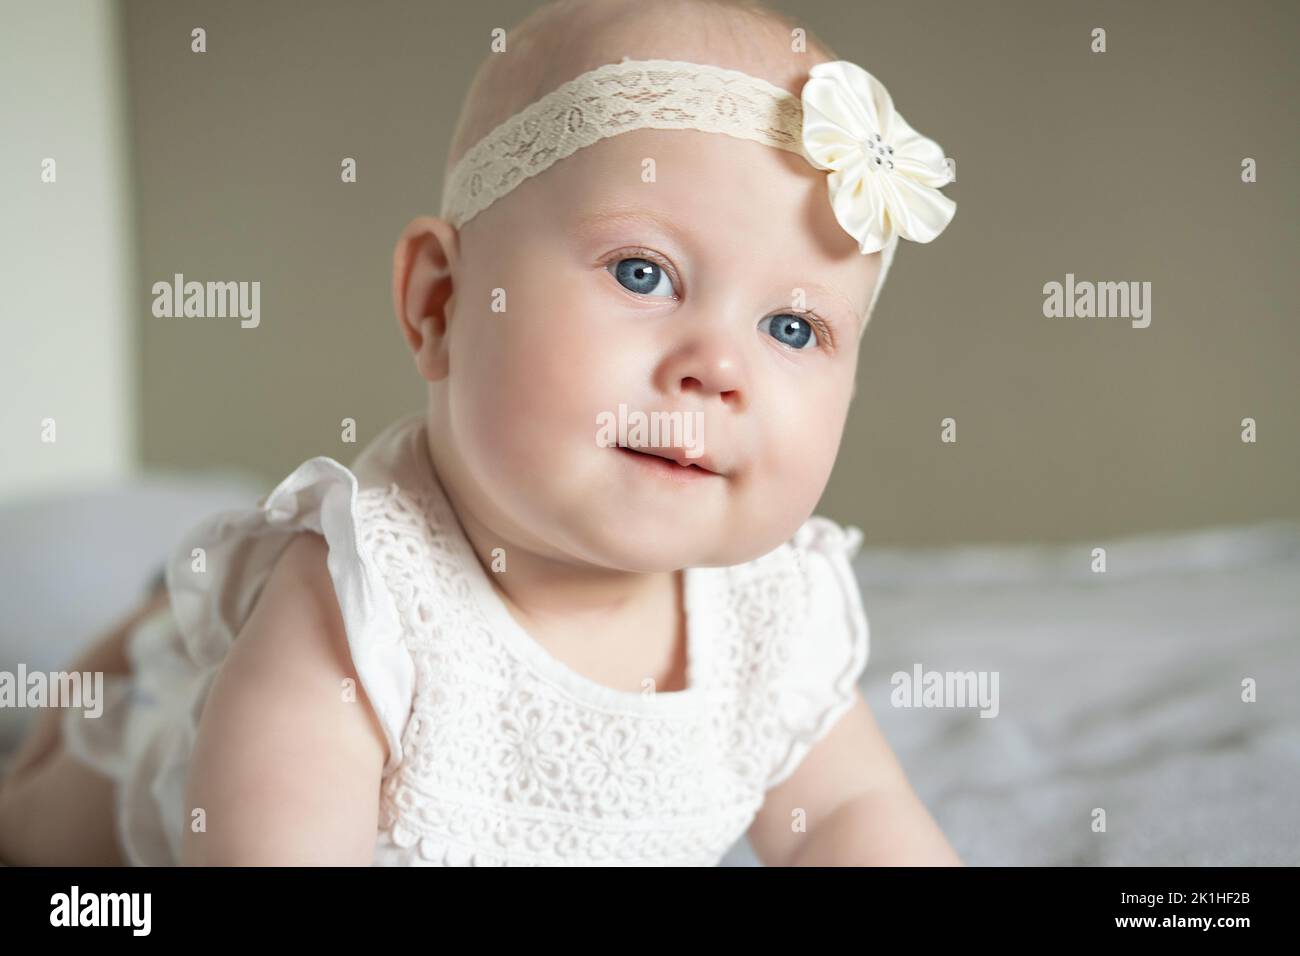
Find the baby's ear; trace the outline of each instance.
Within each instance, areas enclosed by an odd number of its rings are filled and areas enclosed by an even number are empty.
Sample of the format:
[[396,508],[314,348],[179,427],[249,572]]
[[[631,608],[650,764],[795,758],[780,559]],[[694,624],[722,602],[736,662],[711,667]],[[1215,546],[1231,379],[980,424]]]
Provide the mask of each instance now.
[[445,346],[447,327],[453,311],[459,251],[459,237],[456,229],[443,219],[426,216],[412,220],[405,228],[395,247],[393,267],[393,301],[399,327],[413,353],[422,376],[431,381],[439,380],[447,374]]

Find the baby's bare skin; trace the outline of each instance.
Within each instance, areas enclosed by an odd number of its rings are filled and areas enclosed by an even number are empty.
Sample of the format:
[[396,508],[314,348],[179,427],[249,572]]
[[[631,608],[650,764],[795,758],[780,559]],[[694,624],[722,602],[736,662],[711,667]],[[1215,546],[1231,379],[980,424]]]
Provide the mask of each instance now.
[[[111,780],[76,759],[64,749],[60,727],[65,711],[59,708],[41,709],[0,781],[0,862],[12,865],[120,865],[125,862],[114,831],[114,786]],[[124,645],[130,634],[142,621],[168,606],[167,591],[159,589],[63,670],[121,675],[131,673]]]
[[[351,662],[346,633],[326,564],[328,548],[322,536],[304,532],[296,537],[281,556],[214,683],[202,715],[186,793],[186,805],[202,827],[192,824],[185,833],[181,863],[188,865],[370,865],[377,837],[380,781],[388,746]],[[350,679],[356,695],[344,693],[344,680]]]

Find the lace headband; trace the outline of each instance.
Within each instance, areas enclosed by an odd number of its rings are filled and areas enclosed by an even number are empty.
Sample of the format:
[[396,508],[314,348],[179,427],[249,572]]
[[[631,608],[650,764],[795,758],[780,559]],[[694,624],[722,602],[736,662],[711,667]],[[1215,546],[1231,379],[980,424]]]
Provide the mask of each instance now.
[[632,129],[689,129],[720,133],[797,153],[816,168],[827,171],[828,193],[837,222],[858,242],[862,255],[882,251],[881,271],[861,326],[869,321],[900,237],[927,244],[941,233],[955,213],[956,204],[937,190],[952,179],[940,146],[914,131],[896,111],[885,87],[863,68],[844,60],[813,65],[798,97],[759,77],[711,65],[662,59],[632,60],[625,56],[622,62],[603,65],[564,83],[497,126],[464,154],[444,181],[441,216],[458,228],[523,182],[583,147]]

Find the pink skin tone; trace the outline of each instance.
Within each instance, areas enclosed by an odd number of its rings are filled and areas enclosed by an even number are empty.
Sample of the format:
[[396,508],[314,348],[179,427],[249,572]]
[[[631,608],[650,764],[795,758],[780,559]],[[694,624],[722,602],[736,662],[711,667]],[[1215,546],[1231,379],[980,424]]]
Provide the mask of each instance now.
[[[534,624],[569,613],[635,607],[645,595],[662,594],[669,573],[688,566],[727,566],[754,559],[785,542],[815,509],[835,461],[853,389],[859,324],[879,270],[879,253],[864,257],[833,217],[824,174],[793,153],[723,135],[693,131],[635,130],[588,146],[518,186],[457,231],[440,219],[412,221],[397,247],[394,289],[399,321],[429,387],[428,428],[434,465],[485,568],[495,547],[506,549],[509,574],[493,576],[516,615]],[[703,463],[717,472],[692,481],[671,481],[666,469],[597,443],[598,415],[616,414],[621,402],[631,411],[703,413]],[[801,350],[771,334],[767,322],[806,310],[821,318],[834,344],[819,329]],[[662,277],[630,291],[608,268],[632,257],[658,265]],[[604,210],[646,214],[653,219],[589,220]],[[641,181],[644,159],[654,159],[657,182]],[[492,311],[494,289],[505,290],[505,313]]]

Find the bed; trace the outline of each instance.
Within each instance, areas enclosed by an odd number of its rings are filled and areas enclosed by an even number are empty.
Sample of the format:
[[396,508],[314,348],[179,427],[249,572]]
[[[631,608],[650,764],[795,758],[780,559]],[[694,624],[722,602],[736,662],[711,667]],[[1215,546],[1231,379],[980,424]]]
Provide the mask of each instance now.
[[[965,861],[972,865],[1300,865],[1300,522],[1276,522],[1058,545],[956,547],[936,550],[862,549],[855,562],[871,627],[871,655],[861,687],[918,793]],[[54,669],[144,594],[172,540],[198,519],[214,511],[250,503],[266,490],[246,477],[229,475],[202,479],[155,475],[140,483],[0,505],[0,669]],[[925,671],[998,674],[997,716],[983,718],[976,707],[895,707],[895,673],[911,673]],[[0,759],[17,741],[30,712],[0,709]],[[743,839],[725,856],[723,866],[753,866],[757,860]],[[1093,547],[1106,548],[1106,572],[1094,572]]]
[[[863,549],[855,563],[872,630],[872,652],[862,685],[866,698],[918,793],[968,865],[1300,865],[1300,523],[1281,521],[1063,545],[966,547],[929,551]],[[925,671],[998,672],[999,707],[996,717],[982,718],[977,708],[892,707],[893,674],[913,674],[918,663]],[[748,848],[740,845],[724,861],[734,866],[754,863]],[[1092,548],[1106,549],[1106,572],[1094,573]],[[1254,681],[1255,701],[1243,701],[1246,679]],[[1097,808],[1105,810],[1105,832],[1094,829]]]

